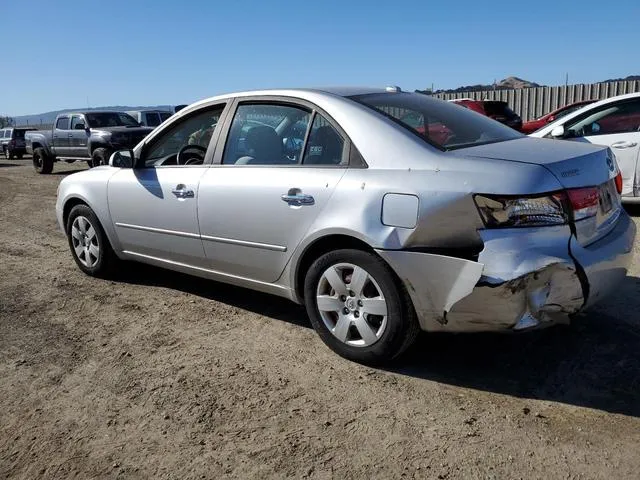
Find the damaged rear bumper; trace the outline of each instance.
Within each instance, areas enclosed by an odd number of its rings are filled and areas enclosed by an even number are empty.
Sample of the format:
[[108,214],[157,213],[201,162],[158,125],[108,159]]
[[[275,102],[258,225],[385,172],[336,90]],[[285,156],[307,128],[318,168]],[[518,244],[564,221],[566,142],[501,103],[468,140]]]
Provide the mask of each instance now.
[[411,297],[423,330],[462,332],[520,330],[567,322],[570,315],[582,310],[606,296],[626,275],[631,258],[636,229],[627,214],[623,213],[614,229],[605,237],[587,247],[582,247],[571,233],[569,226],[480,231],[485,246],[476,262],[469,260],[426,253],[382,250],[377,251],[392,267],[404,283]]

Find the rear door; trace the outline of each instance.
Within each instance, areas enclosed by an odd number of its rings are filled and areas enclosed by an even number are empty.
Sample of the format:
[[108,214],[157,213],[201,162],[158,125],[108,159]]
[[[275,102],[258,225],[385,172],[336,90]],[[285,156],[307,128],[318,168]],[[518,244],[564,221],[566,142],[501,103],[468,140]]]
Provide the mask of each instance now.
[[277,280],[302,238],[329,200],[337,184],[346,171],[348,160],[348,139],[321,112],[317,112],[312,105],[293,102],[289,99],[281,102],[276,100],[242,101],[237,107],[227,132],[224,148],[217,148],[214,164],[202,178],[198,202],[199,224],[209,268],[223,273],[265,282]]
[[199,183],[213,155],[210,144],[215,144],[217,123],[226,105],[218,104],[195,112],[174,123],[149,142],[142,151],[137,167],[133,169],[122,169],[112,176],[108,185],[108,202],[112,220],[123,250],[132,256],[148,260],[177,263],[198,268],[204,263],[204,253],[198,225],[197,206],[199,195]]
[[69,151],[69,156],[88,157],[88,145],[89,133],[86,128],[86,122],[84,116],[78,115],[72,115],[71,118],[69,142],[70,140]]
[[640,153],[640,99],[634,99],[604,105],[596,109],[591,110],[573,119],[564,126],[565,130],[574,141],[583,141],[610,147],[615,155],[623,177],[623,196],[640,196],[640,176],[638,170],[638,160]]
[[70,156],[70,139],[71,135],[70,124],[70,118],[67,114],[62,116],[58,117],[54,126],[52,138],[53,145],[56,155],[61,156]]

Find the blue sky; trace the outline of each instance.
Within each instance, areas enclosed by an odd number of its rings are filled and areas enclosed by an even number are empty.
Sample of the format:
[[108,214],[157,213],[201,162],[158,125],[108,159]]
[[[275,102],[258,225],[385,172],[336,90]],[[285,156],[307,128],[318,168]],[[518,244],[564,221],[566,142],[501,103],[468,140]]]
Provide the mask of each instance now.
[[447,88],[487,82],[513,75],[544,84],[561,84],[567,72],[571,83],[584,83],[640,73],[640,0],[566,2],[562,1],[442,1],[278,0],[115,0],[107,1],[83,0],[2,0],[3,49],[0,82],[0,114],[18,115],[85,106],[179,104],[234,90],[275,87],[333,85],[398,85],[407,90],[430,87]]

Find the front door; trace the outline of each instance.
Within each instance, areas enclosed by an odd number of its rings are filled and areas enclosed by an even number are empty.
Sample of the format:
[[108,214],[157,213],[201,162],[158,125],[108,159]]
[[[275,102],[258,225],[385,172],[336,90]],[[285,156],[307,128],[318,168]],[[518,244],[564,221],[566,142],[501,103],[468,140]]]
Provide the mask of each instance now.
[[211,156],[209,143],[225,105],[218,105],[189,116],[169,126],[151,141],[141,153],[137,168],[120,170],[110,179],[108,187],[108,200],[111,216],[123,250],[133,256],[194,266],[201,266],[204,260],[204,253],[198,225],[197,210],[200,180],[208,168],[204,161]]
[[584,141],[595,144],[609,146],[615,155],[623,178],[623,196],[634,196],[634,186],[636,191],[640,185],[640,177],[638,173],[638,160],[640,153],[640,98],[631,100],[622,100],[618,102],[604,105],[597,109],[593,109],[580,116],[573,119],[565,126],[565,130],[576,136],[575,140]]
[[244,102],[238,106],[226,142],[220,164],[212,166],[202,178],[198,203],[200,229],[209,268],[223,273],[265,282],[277,280],[301,240],[330,198],[337,184],[345,173],[348,157],[345,138],[319,114],[301,106]]

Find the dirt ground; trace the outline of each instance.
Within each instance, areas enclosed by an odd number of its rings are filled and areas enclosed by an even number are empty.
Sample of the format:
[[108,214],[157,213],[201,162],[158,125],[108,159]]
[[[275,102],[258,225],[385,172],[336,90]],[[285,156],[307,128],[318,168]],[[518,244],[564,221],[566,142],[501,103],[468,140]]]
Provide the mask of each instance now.
[[628,278],[613,298],[568,326],[520,335],[423,335],[402,362],[390,370],[377,370],[350,363],[330,352],[313,332],[302,309],[286,301],[241,289],[133,264],[118,282],[93,279],[78,271],[53,215],[57,184],[63,176],[86,166],[56,163],[53,175],[38,176],[27,159],[0,162],[0,478],[288,478],[581,479],[638,479],[640,464],[640,266],[637,259]]

